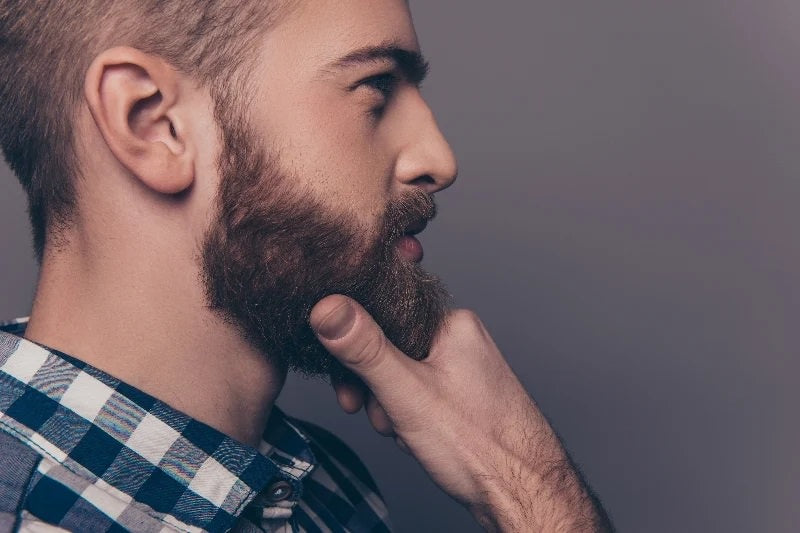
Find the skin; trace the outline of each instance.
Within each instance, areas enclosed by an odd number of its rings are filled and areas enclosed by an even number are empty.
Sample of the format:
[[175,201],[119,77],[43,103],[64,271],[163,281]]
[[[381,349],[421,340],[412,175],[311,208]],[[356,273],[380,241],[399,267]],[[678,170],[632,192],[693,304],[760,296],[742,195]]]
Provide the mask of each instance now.
[[[45,250],[27,337],[71,354],[151,394],[240,441],[257,445],[286,373],[247,343],[236,329],[207,308],[197,259],[198,245],[211,220],[219,178],[216,161],[220,145],[209,92],[162,60],[124,46],[99,53],[86,74],[84,96],[76,126],[83,177],[77,181],[78,215],[64,235],[67,245]],[[324,299],[312,312],[312,328],[331,330],[334,312],[352,312],[350,327],[342,324],[323,344],[367,385],[336,383],[337,395],[343,408],[351,413],[366,404],[370,420],[380,433],[396,436],[400,445],[415,456],[444,490],[469,508],[486,528],[510,531],[557,527],[574,532],[579,520],[591,530],[597,514],[578,477],[567,464],[561,476],[548,476],[542,465],[563,464],[567,455],[474,314],[454,310],[426,362],[412,361],[391,346],[361,307],[340,295]],[[347,206],[366,228],[374,228],[386,199],[417,187],[432,194],[453,184],[457,171],[455,158],[415,84],[407,80],[399,82],[390,98],[366,79],[393,70],[393,62],[385,59],[334,70],[330,63],[357,48],[388,43],[412,51],[420,50],[407,5],[403,0],[317,0],[303,3],[263,38],[251,82],[254,92],[249,116],[270,150],[277,150],[301,182],[337,207]],[[458,454],[437,455],[440,449],[461,450]],[[514,471],[511,482],[497,472]]]

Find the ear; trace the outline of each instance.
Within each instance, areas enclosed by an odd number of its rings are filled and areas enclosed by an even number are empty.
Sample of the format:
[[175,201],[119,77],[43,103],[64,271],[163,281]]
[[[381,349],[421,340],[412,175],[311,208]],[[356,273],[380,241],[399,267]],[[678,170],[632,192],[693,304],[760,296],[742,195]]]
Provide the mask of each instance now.
[[194,179],[194,153],[177,105],[181,96],[181,84],[177,72],[161,59],[129,47],[115,47],[104,51],[95,58],[87,71],[84,88],[86,101],[96,124],[108,147],[120,163],[150,189],[163,194],[175,194],[187,189]]

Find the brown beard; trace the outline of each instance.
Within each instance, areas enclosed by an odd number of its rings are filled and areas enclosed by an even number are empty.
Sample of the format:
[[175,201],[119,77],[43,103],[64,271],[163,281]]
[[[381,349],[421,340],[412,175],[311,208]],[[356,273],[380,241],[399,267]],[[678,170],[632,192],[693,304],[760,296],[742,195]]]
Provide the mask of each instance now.
[[450,297],[439,280],[416,264],[401,258],[394,244],[413,225],[434,218],[436,210],[433,198],[419,188],[388,202],[376,230],[360,227],[354,214],[336,211],[321,201],[309,190],[301,190],[299,180],[280,169],[277,156],[270,156],[244,121],[218,115],[224,140],[219,162],[221,182],[217,200],[218,212],[205,236],[201,251],[202,271],[208,305],[239,330],[253,346],[283,368],[295,370],[309,376],[345,377],[346,372],[318,341],[308,323],[312,307],[327,294],[344,294],[358,301],[377,322],[391,342],[410,357],[419,360],[427,356],[434,337],[444,318]]

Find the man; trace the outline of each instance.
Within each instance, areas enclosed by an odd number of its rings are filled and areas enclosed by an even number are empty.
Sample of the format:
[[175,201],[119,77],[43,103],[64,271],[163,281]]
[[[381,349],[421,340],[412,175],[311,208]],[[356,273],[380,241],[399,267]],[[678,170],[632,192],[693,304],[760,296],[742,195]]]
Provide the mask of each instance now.
[[414,237],[436,213],[432,195],[453,183],[456,173],[455,159],[418,90],[426,71],[405,0],[276,0],[68,1],[3,0],[0,10],[0,107],[3,151],[27,192],[41,274],[30,319],[9,324],[0,338],[0,493],[2,530],[387,531],[387,512],[373,481],[353,453],[328,432],[285,415],[274,406],[288,370],[331,376],[341,408],[352,413],[364,406],[373,427],[413,455],[443,490],[468,508],[486,529],[508,531],[597,531],[610,527],[547,424],[473,313],[449,310],[442,285],[419,266],[423,251]]

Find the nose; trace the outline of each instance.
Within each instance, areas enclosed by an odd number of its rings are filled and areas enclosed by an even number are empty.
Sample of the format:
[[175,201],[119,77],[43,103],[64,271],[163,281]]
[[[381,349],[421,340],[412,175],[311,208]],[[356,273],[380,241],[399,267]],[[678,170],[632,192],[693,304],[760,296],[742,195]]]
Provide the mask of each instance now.
[[403,146],[396,161],[395,174],[398,180],[402,183],[420,187],[430,194],[449,187],[456,179],[458,171],[456,158],[449,144],[442,133],[430,108],[418,93],[413,110],[406,115],[407,119],[406,125],[403,129],[407,132]]

